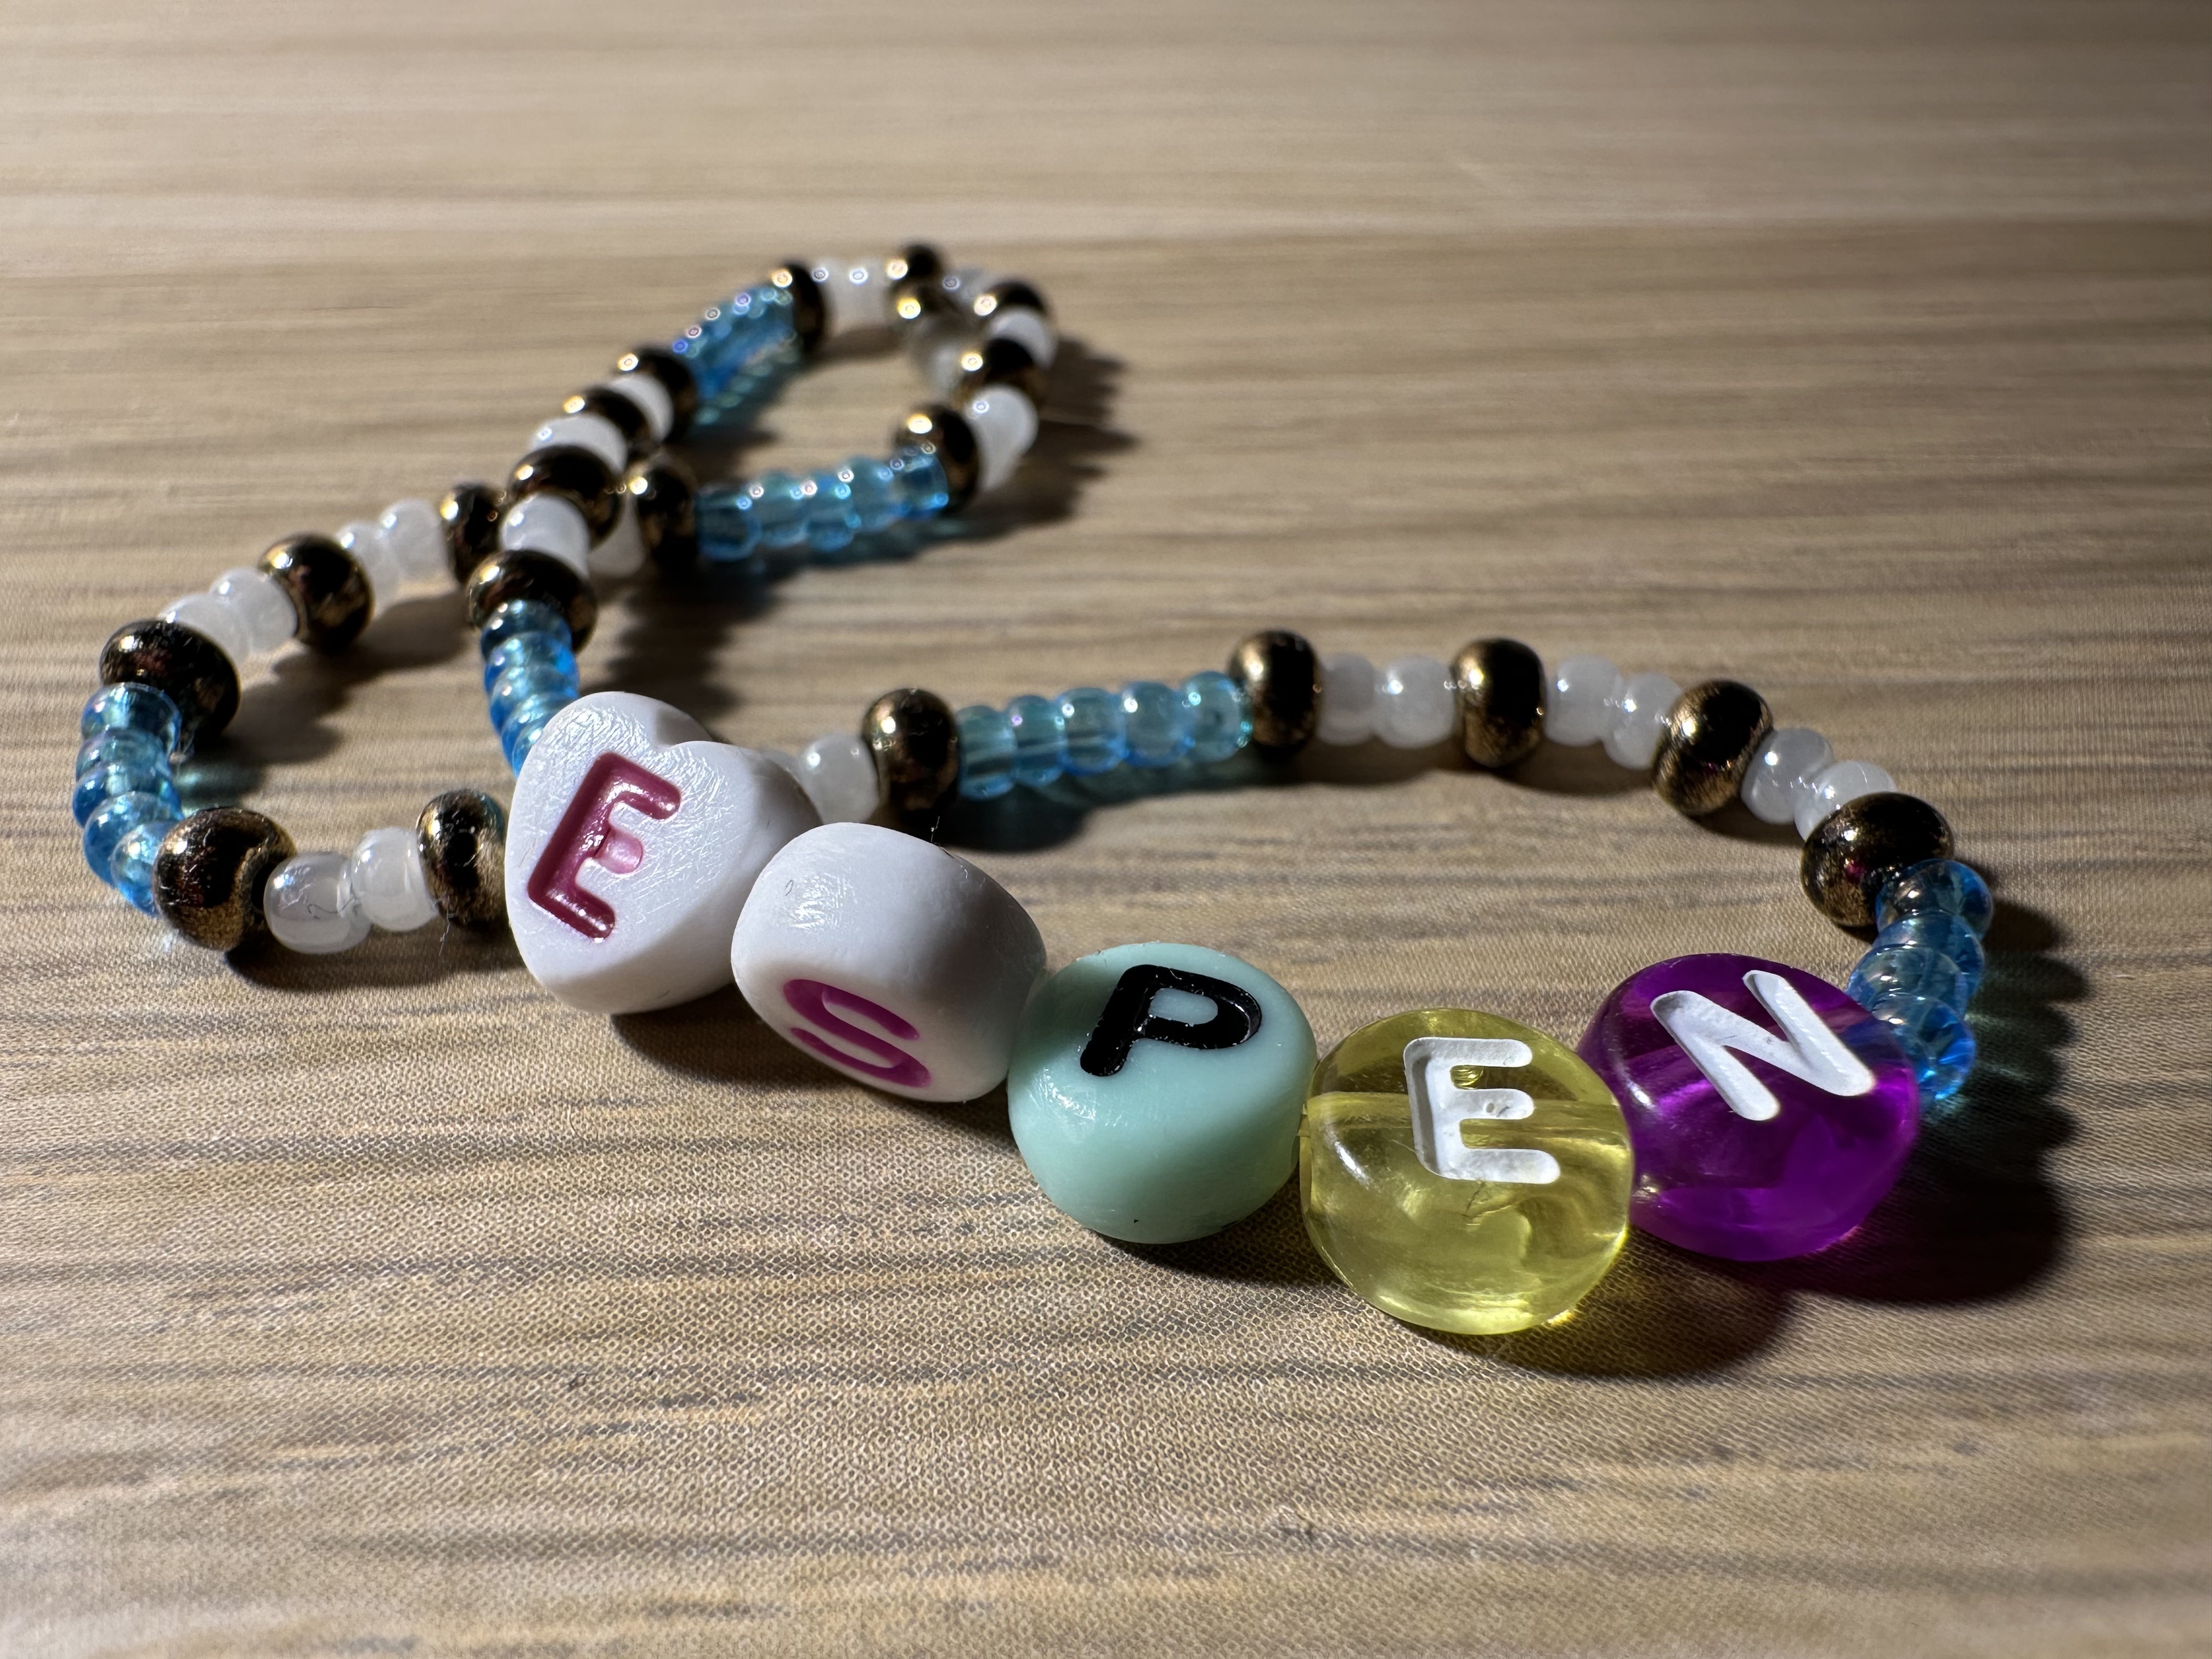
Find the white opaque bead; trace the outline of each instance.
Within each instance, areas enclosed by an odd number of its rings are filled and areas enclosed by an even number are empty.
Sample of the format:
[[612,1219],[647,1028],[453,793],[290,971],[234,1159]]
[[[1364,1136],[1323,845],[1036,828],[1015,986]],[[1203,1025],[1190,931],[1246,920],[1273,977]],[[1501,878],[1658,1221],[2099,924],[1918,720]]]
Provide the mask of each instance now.
[[250,655],[250,631],[246,619],[233,603],[211,592],[204,592],[184,595],[160,613],[161,617],[201,634],[220,647],[235,667]]
[[619,480],[628,467],[628,442],[613,423],[598,414],[582,413],[558,416],[539,426],[532,436],[531,448],[562,445],[583,447],[602,459]]
[[1456,695],[1449,671],[1443,662],[1427,656],[1412,656],[1396,659],[1387,665],[1376,678],[1373,732],[1387,745],[1407,749],[1426,748],[1450,736],[1456,720]]
[[1555,666],[1545,720],[1545,736],[1566,746],[1585,746],[1602,740],[1613,724],[1615,700],[1626,684],[1615,664],[1600,655],[1577,655],[1563,659]]
[[665,387],[652,376],[640,372],[620,375],[600,384],[628,399],[644,414],[655,444],[665,441],[672,428],[674,413],[672,398]]
[[1025,306],[1005,307],[996,311],[984,324],[982,331],[984,338],[1010,337],[1024,346],[1041,367],[1049,368],[1056,353],[1057,339],[1052,323],[1036,311]]
[[1370,661],[1357,653],[1334,653],[1322,659],[1322,699],[1316,738],[1323,744],[1346,745],[1364,743],[1376,734],[1377,676]]
[[348,887],[368,923],[390,932],[409,932],[436,920],[439,913],[428,890],[420,860],[417,831],[412,827],[387,827],[371,830],[362,836],[347,862]]
[[450,568],[448,550],[443,527],[436,508],[425,500],[410,498],[391,503],[377,520],[385,545],[392,552],[405,582],[425,582],[447,576]]
[[1680,687],[1665,674],[1650,672],[1629,678],[1624,682],[1613,702],[1613,718],[1604,737],[1606,753],[1617,765],[1635,769],[1649,769],[1653,763],[1668,713],[1680,695]]
[[337,539],[349,551],[362,571],[371,590],[374,613],[381,613],[396,602],[403,582],[399,562],[384,541],[380,526],[371,520],[350,522],[341,530]]
[[616,578],[634,575],[645,562],[647,554],[636,520],[634,498],[625,492],[619,498],[617,523],[602,541],[588,549],[586,562],[590,574],[595,578]]
[[244,626],[247,650],[256,654],[276,651],[295,636],[298,617],[288,593],[264,573],[254,568],[243,567],[226,571],[210,586],[210,593],[228,604]]
[[500,546],[505,549],[540,552],[563,561],[580,574],[586,574],[590,539],[589,528],[580,510],[567,498],[547,491],[525,496],[504,510],[499,527]]
[[1000,385],[991,386],[969,402],[964,414],[976,438],[981,453],[979,488],[988,490],[1006,483],[1033,443],[1038,430],[1038,416],[1027,397],[1013,386]]
[[806,745],[799,757],[799,780],[824,823],[862,822],[872,817],[878,805],[879,786],[873,757],[866,745],[855,736],[834,734],[822,737]]
[[1833,763],[1832,748],[1821,734],[1809,728],[1780,728],[1772,732],[1748,766],[1739,793],[1747,807],[1762,821],[1776,824],[1793,822],[1801,804],[1808,799],[1820,774]]
[[1889,791],[1895,787],[1892,776],[1881,767],[1864,761],[1847,760],[1835,763],[1820,773],[1796,810],[1794,823],[1800,837],[1807,836],[1832,811],[1850,801],[1869,794]]
[[264,910],[270,933],[285,947],[304,954],[329,954],[353,948],[367,936],[371,925],[349,889],[347,856],[333,853],[315,853],[291,858],[270,874],[264,890]]
[[823,259],[816,267],[825,304],[826,331],[835,337],[889,325],[889,284],[877,262],[845,259]]

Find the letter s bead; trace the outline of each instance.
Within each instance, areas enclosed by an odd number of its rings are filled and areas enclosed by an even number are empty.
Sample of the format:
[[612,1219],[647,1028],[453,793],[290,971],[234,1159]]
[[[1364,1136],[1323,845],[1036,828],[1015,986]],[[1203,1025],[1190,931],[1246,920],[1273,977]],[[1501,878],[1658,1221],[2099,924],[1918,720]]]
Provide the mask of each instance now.
[[1493,1013],[1432,1008],[1386,1018],[1346,1036],[1316,1068],[1300,1135],[1299,1169],[1305,1226],[1322,1257],[1355,1293],[1390,1316],[1431,1328],[1478,1335],[1515,1332],[1565,1316],[1605,1273],[1619,1251],[1627,1229],[1632,1174],[1627,1125],[1607,1086],[1565,1044]]

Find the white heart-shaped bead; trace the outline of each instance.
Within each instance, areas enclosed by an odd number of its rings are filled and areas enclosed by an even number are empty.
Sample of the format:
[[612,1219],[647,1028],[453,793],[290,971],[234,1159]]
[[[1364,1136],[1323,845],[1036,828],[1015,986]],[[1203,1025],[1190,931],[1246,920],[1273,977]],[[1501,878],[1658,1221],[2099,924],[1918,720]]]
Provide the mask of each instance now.
[[674,707],[636,695],[606,691],[581,698],[561,712],[538,738],[517,780],[506,848],[506,896],[509,926],[527,969],[556,999],[582,1011],[613,1014],[659,1008],[690,1000],[730,982],[729,939],[758,873],[789,840],[819,823],[818,815],[790,774],[760,752],[713,741],[697,722]]

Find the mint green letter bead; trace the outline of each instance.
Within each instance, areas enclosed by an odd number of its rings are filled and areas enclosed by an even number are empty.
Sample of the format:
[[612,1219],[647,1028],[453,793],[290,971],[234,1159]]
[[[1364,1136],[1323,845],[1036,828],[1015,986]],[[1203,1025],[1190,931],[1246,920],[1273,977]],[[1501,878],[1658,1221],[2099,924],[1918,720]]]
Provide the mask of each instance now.
[[1296,1168],[1298,1127],[1316,1055],[1312,1031],[1292,998],[1268,975],[1237,957],[1194,945],[1158,943],[1121,945],[1078,960],[1050,978],[1031,1000],[1016,1041],[1007,1087],[1012,1131],[1029,1168],[1050,1201],[1092,1231],[1137,1243],[1166,1243],[1210,1235],[1260,1208]]

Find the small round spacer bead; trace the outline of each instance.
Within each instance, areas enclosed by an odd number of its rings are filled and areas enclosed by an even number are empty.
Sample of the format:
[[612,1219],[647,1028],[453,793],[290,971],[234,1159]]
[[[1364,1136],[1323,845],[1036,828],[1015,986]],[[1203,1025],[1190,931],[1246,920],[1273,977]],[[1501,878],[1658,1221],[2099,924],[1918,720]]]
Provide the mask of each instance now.
[[309,533],[293,536],[274,544],[262,555],[258,568],[279,584],[289,597],[299,621],[295,636],[301,642],[325,653],[337,653],[349,646],[367,626],[374,611],[374,599],[366,573],[348,550],[329,537]]
[[893,330],[908,329],[950,310],[950,303],[940,284],[945,270],[941,256],[929,244],[910,244],[884,264],[884,276],[890,286],[890,315]]
[[505,814],[495,800],[478,791],[460,789],[438,795],[425,805],[416,822],[416,850],[425,884],[440,915],[456,925],[475,928],[495,927],[505,921],[504,870]]
[[562,400],[560,410],[564,416],[591,415],[607,421],[623,436],[629,461],[636,461],[651,453],[655,446],[647,413],[632,399],[605,386],[592,386],[572,393]]
[[216,644],[190,627],[156,617],[132,622],[116,630],[106,641],[100,654],[98,672],[102,684],[137,684],[164,694],[176,708],[181,720],[179,746],[188,750],[198,738],[220,733],[237,712],[240,691],[236,667]]
[[638,533],[647,555],[670,573],[686,568],[696,562],[699,553],[696,517],[696,483],[689,468],[673,457],[665,453],[631,467],[622,486],[630,500]]
[[479,564],[467,587],[471,629],[481,630],[504,604],[521,600],[534,600],[547,605],[568,623],[574,648],[581,649],[595,625],[598,613],[595,592],[588,580],[563,561],[550,555],[523,550],[504,550]]
[[1302,636],[1288,630],[1269,629],[1248,635],[1231,651],[1226,672],[1245,694],[1252,720],[1252,746],[1280,757],[1303,748],[1315,735],[1321,713],[1321,667],[1312,645]]
[[891,433],[892,447],[913,448],[934,455],[945,474],[949,495],[944,512],[957,513],[974,496],[981,480],[981,458],[975,432],[964,416],[942,404],[920,404],[903,417]]
[[153,862],[152,892],[157,913],[185,939],[208,949],[228,951],[265,927],[263,890],[269,874],[295,854],[290,835],[266,816],[243,807],[228,806],[198,811],[171,828],[162,841]]
[[1950,858],[1954,842],[1949,825],[1936,807],[1914,797],[1894,791],[1863,795],[1836,809],[1814,827],[1804,843],[1801,860],[1801,883],[1806,894],[1826,915],[1844,927],[1865,927],[1875,921],[1875,902],[1883,884],[1892,876],[1926,860]]
[[700,394],[690,368],[683,359],[660,345],[641,344],[620,356],[614,365],[617,374],[642,373],[650,376],[668,392],[672,409],[672,421],[665,441],[679,441],[686,433],[697,410]]
[[507,497],[510,503],[536,494],[555,494],[570,501],[583,517],[593,544],[602,541],[616,525],[619,502],[616,493],[617,476],[604,457],[580,446],[563,444],[532,450],[515,463],[507,482]]
[[957,361],[960,376],[953,392],[956,401],[963,404],[994,385],[1009,385],[1022,392],[1035,407],[1042,408],[1048,379],[1048,369],[1039,362],[1028,346],[1012,337],[1001,337],[978,343],[963,349]]
[[942,699],[924,690],[908,688],[886,693],[868,707],[859,734],[872,753],[877,772],[879,800],[901,828],[924,834],[956,797],[961,769],[957,716]]
[[479,564],[497,551],[499,525],[503,506],[502,494],[495,486],[476,481],[458,481],[439,502],[438,510],[448,550],[450,565],[456,584],[465,586]]
[[1503,637],[1472,641],[1455,655],[1450,666],[1457,696],[1461,745],[1470,761],[1487,768],[1506,768],[1525,758],[1539,746],[1544,735],[1548,680],[1537,653],[1522,642]]
[[1049,319],[1052,312],[1042,294],[1025,280],[1017,278],[1003,278],[993,283],[974,296],[969,307],[978,320],[987,319],[1002,309],[1025,307]]
[[1703,817],[1721,809],[1737,796],[1746,775],[1772,730],[1771,712],[1764,698],[1749,686],[1729,680],[1711,680],[1696,684],[1680,695],[1668,712],[1653,763],[1652,784],[1662,799],[1688,817]]
[[794,331],[802,353],[810,356],[817,350],[826,333],[827,307],[821,285],[812,273],[812,261],[794,258],[775,268],[767,277],[769,284],[790,295],[793,305],[792,317]]

